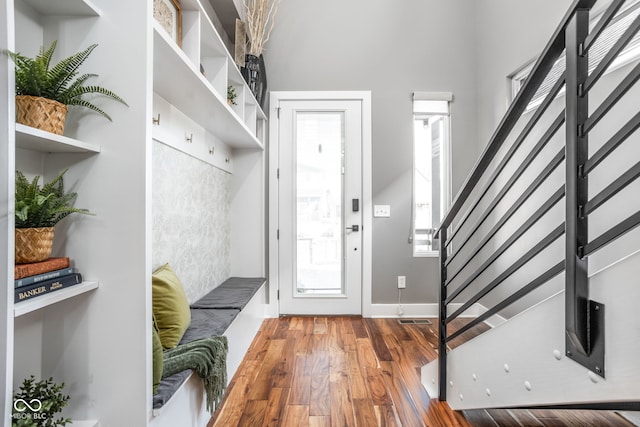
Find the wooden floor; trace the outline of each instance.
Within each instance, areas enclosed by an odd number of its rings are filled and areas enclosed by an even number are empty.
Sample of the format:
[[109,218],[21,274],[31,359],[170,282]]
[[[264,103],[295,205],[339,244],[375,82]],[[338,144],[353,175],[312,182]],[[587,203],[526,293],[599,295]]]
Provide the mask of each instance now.
[[[365,319],[357,317],[286,317],[265,320],[229,387],[224,401],[207,427],[259,426],[326,427],[359,426],[363,427],[386,426],[455,426],[462,427],[529,426],[542,427],[599,426],[628,427],[633,426],[614,413],[589,411],[509,410],[479,410],[459,412],[453,411],[446,404],[430,398],[420,383],[420,367],[437,357],[437,333],[433,325],[416,324],[402,325],[395,319]],[[456,346],[478,333],[472,330],[451,344]],[[459,320],[451,329],[459,328],[464,320]]]

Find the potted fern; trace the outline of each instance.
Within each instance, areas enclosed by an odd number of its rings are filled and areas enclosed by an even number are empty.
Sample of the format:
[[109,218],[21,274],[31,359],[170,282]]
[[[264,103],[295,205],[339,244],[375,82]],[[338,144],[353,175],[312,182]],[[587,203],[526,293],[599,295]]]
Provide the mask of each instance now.
[[98,113],[111,121],[111,117],[103,110],[85,98],[86,94],[100,94],[126,105],[125,101],[113,92],[100,86],[92,85],[86,85],[87,80],[98,75],[86,74],[79,75],[79,68],[98,45],[94,44],[85,49],[62,60],[51,68],[51,60],[57,44],[55,40],[47,50],[41,47],[38,55],[34,58],[24,56],[19,53],[6,51],[15,63],[16,107],[16,122],[57,134],[63,134],[67,110],[67,106],[72,105],[85,107]]
[[63,179],[66,169],[53,180],[41,188],[39,184],[39,175],[29,182],[21,171],[16,171],[15,212],[15,260],[17,264],[43,261],[50,258],[54,235],[54,227],[58,222],[72,213],[91,214],[87,209],[80,209],[72,206],[77,196],[76,192],[69,192],[65,193]]

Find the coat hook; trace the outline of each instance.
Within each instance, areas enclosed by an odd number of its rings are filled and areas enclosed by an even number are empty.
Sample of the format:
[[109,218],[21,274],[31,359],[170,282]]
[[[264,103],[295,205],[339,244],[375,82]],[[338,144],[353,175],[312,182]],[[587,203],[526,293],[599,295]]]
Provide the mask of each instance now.
[[209,150],[209,154],[212,155],[214,155],[214,147],[211,147]]
[[156,117],[152,117],[152,123],[156,125],[160,125],[160,114],[159,112],[156,119]]
[[227,163],[227,165],[230,161],[230,160],[227,156],[225,159],[225,163]]
[[187,133],[185,136],[186,142],[191,143],[193,142],[193,133]]

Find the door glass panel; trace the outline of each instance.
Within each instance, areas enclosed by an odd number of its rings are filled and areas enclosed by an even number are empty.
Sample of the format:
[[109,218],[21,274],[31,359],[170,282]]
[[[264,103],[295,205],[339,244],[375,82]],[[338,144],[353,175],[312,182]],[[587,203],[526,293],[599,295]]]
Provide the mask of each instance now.
[[326,294],[344,294],[343,263],[344,241],[343,200],[344,112],[297,112],[296,117],[296,252],[297,259],[296,280],[296,295]]

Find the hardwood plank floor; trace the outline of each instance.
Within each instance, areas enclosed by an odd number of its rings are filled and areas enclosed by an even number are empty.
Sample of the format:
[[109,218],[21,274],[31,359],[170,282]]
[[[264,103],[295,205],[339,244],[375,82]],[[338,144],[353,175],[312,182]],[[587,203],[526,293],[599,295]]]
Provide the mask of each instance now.
[[[365,319],[357,317],[285,317],[265,320],[230,385],[222,403],[207,427],[261,426],[322,427],[426,426],[433,427],[549,427],[553,426],[570,427],[596,426],[629,427],[633,426],[615,413],[590,411],[512,410],[494,410],[452,411],[447,404],[430,398],[420,383],[420,367],[437,357],[437,328],[428,324],[401,324],[395,319]],[[452,343],[453,348],[489,328],[481,325],[468,331]],[[452,332],[466,323],[466,319],[458,319],[450,325]]]

